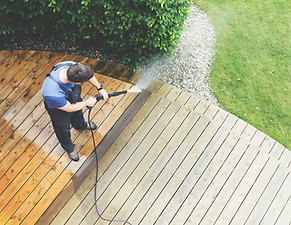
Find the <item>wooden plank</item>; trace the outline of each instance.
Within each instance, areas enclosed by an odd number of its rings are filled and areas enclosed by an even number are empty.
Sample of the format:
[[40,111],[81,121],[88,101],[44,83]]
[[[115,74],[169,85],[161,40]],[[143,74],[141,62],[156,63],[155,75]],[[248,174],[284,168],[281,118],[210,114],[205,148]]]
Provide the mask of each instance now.
[[263,218],[260,222],[260,224],[264,225],[271,224],[275,224],[276,221],[279,217],[281,212],[288,201],[288,199],[290,199],[291,194],[290,190],[291,182],[291,174],[289,173],[282,186],[281,186],[279,191],[269,207],[267,212],[265,213]]
[[[256,133],[256,128],[255,128],[252,126],[248,124],[247,123],[247,127],[241,135],[241,138],[244,138],[251,141]],[[261,141],[262,143],[262,140]]]
[[[159,102],[159,103],[151,113],[146,119],[146,120],[131,139],[129,143],[131,144],[126,146],[122,147],[122,151],[119,155],[105,172],[106,177],[102,174],[103,175],[99,180],[99,196],[102,196],[104,191],[107,189],[113,178],[119,174],[123,167],[132,156],[134,154],[135,150],[143,141],[144,136],[146,136],[150,133],[152,128],[163,114],[165,110],[170,105],[170,101],[164,100]],[[84,209],[80,210],[80,214],[76,213],[74,215],[71,219],[71,221],[79,221],[83,218],[81,216]],[[94,201],[91,201],[91,205],[92,203]]]
[[158,95],[163,97],[167,96],[170,92],[172,89],[174,87],[166,83],[163,83],[162,85],[156,93]]
[[190,99],[189,99],[185,105],[187,107],[189,107],[195,109],[198,104],[200,101],[201,100],[196,97],[197,96],[191,95]]
[[251,141],[252,144],[256,146],[261,146],[263,143],[264,138],[265,140],[266,135],[260,131],[258,130],[256,130],[256,132],[254,136]]
[[[206,195],[206,199],[201,197],[200,203],[195,207],[196,211],[193,211],[188,221],[193,221],[194,216],[197,216],[197,223],[204,224],[214,224],[219,215],[234,193],[253,162],[253,161],[258,155],[259,150],[256,146],[251,145],[234,168],[233,171],[228,171],[228,166],[223,166],[226,171],[222,169],[211,184],[207,192],[210,194]],[[222,175],[231,173],[227,179],[228,180],[223,179]],[[222,179],[220,183],[219,179]]]
[[[23,132],[18,132],[18,130],[21,125],[24,121],[27,121],[27,123],[34,124],[36,120],[38,119],[34,117],[34,114],[30,114],[35,111],[37,107],[41,107],[40,108],[39,110],[43,110],[43,104],[39,105],[43,100],[41,94],[41,90],[38,90],[38,91],[32,98],[24,107],[21,111],[17,111],[18,107],[14,107],[12,113],[10,110],[5,114],[3,120],[1,120],[6,122],[1,123],[1,124],[3,128],[1,132],[1,139],[4,141],[0,144],[2,145],[7,139],[8,145],[8,146],[4,147],[6,146],[1,147],[2,151],[0,153],[1,158],[0,161],[11,151],[12,146],[14,146],[22,137],[28,131],[29,127],[25,125],[23,128],[23,126],[19,129]],[[25,104],[25,100],[28,96],[23,95],[24,99],[22,98],[20,99],[24,101],[19,101],[19,100],[16,102],[22,102],[18,104],[24,105]],[[10,119],[12,116],[13,120],[11,121]],[[9,124],[6,127],[5,128],[5,124]],[[24,130],[24,127],[26,127],[26,130]],[[14,106],[17,104],[15,102]],[[15,115],[14,117],[13,119],[13,115]],[[31,92],[33,92],[32,89]]]
[[[36,57],[37,58],[40,53],[39,52],[31,51],[24,51],[15,61],[13,65],[2,75],[0,85],[0,91],[13,77],[21,71],[26,72],[28,70],[33,68],[29,68],[30,63],[34,64],[33,63]],[[1,101],[2,102],[3,98]]]
[[281,156],[284,150],[284,146],[280,144],[277,142],[276,142],[270,153],[274,158],[279,160],[279,159]]
[[[214,135],[212,139],[203,152],[199,158],[195,166],[192,171],[196,170],[196,176],[201,176],[203,170],[205,170],[207,166],[212,160],[229,134],[231,130],[237,119],[237,118],[230,114],[229,113],[227,117],[218,130]],[[155,222],[156,224],[165,223],[169,224],[175,214],[181,206],[182,202],[186,199],[188,194],[193,186],[189,185],[198,179],[196,178],[187,184],[186,179],[190,178],[186,178],[182,185],[172,198]]]
[[[178,128],[180,124],[189,113],[189,110],[180,110],[180,104],[175,102],[170,105],[167,109],[162,117],[151,131],[145,138],[135,151],[135,153],[118,174],[115,179],[110,185],[99,199],[99,202],[102,207],[100,207],[100,213],[102,209],[108,209],[102,214],[106,218],[112,218],[117,212],[118,206],[123,205],[124,201],[129,197],[131,192],[135,189],[137,183],[140,183],[143,178],[147,172],[150,168],[152,164],[164,148],[175,132]],[[118,184],[122,184],[120,188],[113,184]]]
[[[11,167],[7,170],[3,176],[0,181],[3,186],[1,184],[1,191],[4,191],[7,186],[8,189],[3,195],[15,193],[27,179],[28,179],[32,172],[36,169],[38,165],[43,162],[35,162],[35,158],[45,157],[45,154],[39,153],[40,148],[44,143],[50,139],[52,134],[53,134],[53,130],[51,124],[48,124],[36,137],[33,141],[33,143],[29,144],[23,143],[25,144],[24,149],[25,150],[20,157],[17,158]],[[13,186],[17,184],[20,186]],[[9,200],[8,197],[5,201]],[[31,140],[26,141],[30,142]],[[29,161],[32,159],[32,162]],[[14,150],[17,151],[17,149]]]
[[[150,92],[155,93],[161,88],[164,82],[163,82],[159,80],[153,80],[146,89],[146,90]],[[139,86],[139,84],[136,85]]]
[[[279,166],[275,173],[271,178],[269,182],[265,187],[265,188],[263,192],[249,216],[245,215],[246,220],[245,224],[258,224],[261,220],[268,209],[271,203],[285,179],[288,175],[289,171],[281,165],[279,165]],[[259,186],[263,186],[265,185],[259,181],[261,180],[257,180],[256,184],[261,185]],[[263,172],[260,176],[265,178],[269,175],[267,174],[264,175]],[[257,192],[257,197],[259,194],[259,192]],[[256,199],[252,199],[252,203],[254,200]],[[245,220],[240,220],[243,221]]]
[[0,50],[0,66],[6,58],[10,56],[9,55],[13,52],[10,50]]
[[93,189],[94,189],[96,174],[96,168],[94,168],[91,172],[86,178],[82,184],[72,196],[69,201],[62,209],[56,217],[52,220],[49,224],[54,225],[65,224],[69,220],[73,213],[75,209],[79,206],[83,199],[84,199],[90,195],[94,195]]
[[289,198],[283,209],[280,214],[278,218],[277,219],[275,224],[278,225],[290,225],[291,221],[290,215],[291,207],[291,199],[289,196]]
[[[43,58],[47,60],[46,61],[42,63],[39,63],[34,70],[33,74],[28,76],[25,79],[24,77],[24,82],[20,82],[22,83],[16,88],[14,90],[12,93],[17,95],[17,97],[23,93],[26,89],[28,87],[32,84],[33,80],[37,79],[37,78],[43,71],[47,66],[48,64],[48,60],[52,60],[50,59],[56,54],[51,54],[47,56],[49,57],[45,57]],[[9,137],[7,136],[12,132],[8,132],[3,129],[2,131],[2,135],[1,137],[3,141],[2,143],[3,143],[7,140],[4,139]],[[19,127],[19,129],[23,132],[21,133],[17,133],[16,131],[16,135],[18,134],[22,136],[25,132],[23,127],[27,127],[24,129],[26,129],[32,125],[24,125],[26,126],[21,125],[22,127],[23,128]],[[11,144],[13,143],[11,142],[16,142],[16,138],[14,133],[13,137],[14,138],[7,141]],[[11,97],[11,93],[7,99],[12,102],[15,97],[9,98]],[[2,148],[7,149],[12,149],[12,147],[6,147],[2,146]],[[37,121],[37,119],[33,118],[32,117],[32,121]],[[9,126],[5,127],[8,128],[9,131],[12,131]],[[19,114],[22,118],[26,118],[22,115],[24,114]],[[37,101],[35,106],[33,107],[37,107],[37,103],[40,101]],[[22,93],[20,93],[16,90],[21,90]],[[3,132],[7,134],[5,136],[3,133]],[[38,74],[38,75],[36,74],[37,72]],[[42,99],[42,97],[39,98]]]
[[[142,222],[149,224],[153,223],[149,222],[150,218],[144,218],[146,215],[153,216],[157,211],[154,210],[149,213],[148,210],[152,210],[151,204],[152,205],[156,198],[159,198],[159,205],[166,201],[171,194],[175,186],[176,185],[168,185],[169,182],[175,182],[175,184],[180,183],[180,177],[178,176],[173,180],[173,174],[177,173],[174,171],[182,171],[179,169],[181,165],[187,164],[183,162],[184,159],[187,160],[190,158],[191,150],[198,141],[200,136],[205,133],[205,129],[209,126],[210,121],[202,115],[183,142],[178,148],[176,153],[167,164],[161,173],[158,178],[148,191],[146,195],[139,203],[129,218],[129,219],[133,224]],[[190,166],[195,162],[195,160],[191,160]],[[163,189],[167,186],[167,190]],[[158,194],[161,192],[161,195]],[[160,191],[163,190],[163,192]]]
[[[225,223],[227,224],[234,221],[235,217],[239,218],[239,215],[243,215],[246,211],[244,211],[248,209],[241,210],[241,206],[244,202],[244,204],[248,203],[249,205],[250,201],[245,201],[245,199],[249,192],[252,188],[255,183],[256,180],[260,173],[264,168],[265,167],[267,168],[266,163],[269,165],[275,165],[271,163],[269,164],[267,162],[269,161],[269,156],[262,151],[260,151],[259,154],[241,181],[240,185],[237,188],[227,203],[223,210],[220,214],[215,223],[216,224]],[[269,169],[273,171],[276,170],[276,164],[275,167],[270,167]],[[239,213],[238,215],[238,211],[240,211]]]
[[[42,132],[41,127],[46,127],[49,121],[48,116],[43,116],[44,112],[43,112],[42,108],[38,107],[34,112],[33,115],[37,114],[36,117],[37,117],[34,123],[28,124],[31,126],[24,126],[30,129],[26,133],[19,132],[15,132],[14,136],[20,136],[20,141],[15,143],[11,140],[12,141],[8,140],[2,147],[6,149],[10,149],[10,151],[2,161],[0,171],[0,183],[1,181],[0,193],[4,192],[3,191],[20,171],[22,170],[23,166],[20,166],[20,164],[25,165],[27,161],[29,161],[32,156],[33,158],[33,151],[29,151],[29,154],[26,150]],[[24,151],[24,157],[19,158]],[[27,125],[26,120],[22,125]],[[39,114],[35,113],[39,111]],[[27,155],[27,160],[25,156],[25,155]],[[21,164],[15,162],[17,161]],[[21,125],[20,128],[21,130]],[[25,128],[24,131],[25,132]]]
[[[46,166],[49,168],[53,167],[55,169],[51,170],[48,170],[48,172],[46,176],[48,178],[42,179],[42,180],[38,185],[37,183],[36,189],[40,189],[42,191],[37,192],[35,191],[24,201],[20,207],[14,214],[16,218],[20,219],[24,217],[25,213],[24,212],[29,210],[32,207],[31,202],[37,202],[37,199],[41,198],[43,191],[47,190],[48,188],[54,192],[58,190],[57,188],[53,189],[46,183],[54,184],[55,180],[59,175],[60,173],[61,177],[59,179],[58,177],[58,182],[62,182],[66,185],[65,180],[68,179],[72,176],[72,172],[70,171],[76,171],[72,168],[68,170],[64,170],[65,166],[71,163],[66,154],[62,153],[61,152],[61,157],[57,161],[56,166],[54,160],[52,164],[48,162]],[[75,148],[78,149],[79,145],[83,146],[82,142],[77,141],[81,139],[84,144],[88,138],[89,135],[86,135],[90,132],[74,132],[76,131],[74,129],[72,133],[72,138],[75,134],[77,138],[74,142],[76,144]],[[37,210],[44,210],[47,208],[37,207]],[[80,166],[82,162],[80,159],[80,163],[76,163],[77,166]],[[62,150],[62,148],[58,144],[58,149]],[[35,218],[36,212],[33,217],[34,220],[36,217]],[[63,178],[64,176],[64,180],[61,180],[62,176]],[[77,133],[81,134],[77,136]],[[10,221],[13,222],[13,219]],[[21,190],[24,191],[24,189]]]
[[[200,213],[199,210],[203,211],[197,206],[201,200],[201,197],[206,194],[206,199],[207,197],[208,189],[213,186],[218,188],[225,183],[224,182],[228,177],[230,173],[242,156],[246,150],[248,145],[248,140],[240,139],[239,141],[239,136],[235,132],[231,132],[227,137],[227,138],[220,147],[213,159],[212,159],[208,165],[198,164],[198,168],[194,168],[191,173],[187,176],[185,181],[185,185],[190,185],[188,193],[181,201],[181,208],[173,215],[174,217],[171,222],[171,224],[176,224],[179,220],[181,223],[190,222],[195,222],[189,216],[194,216]],[[240,129],[239,135],[244,130],[245,124],[240,124],[243,126],[237,127],[238,123],[235,127],[235,129]],[[192,213],[196,208],[198,212]],[[187,183],[186,180],[190,180]],[[194,171],[198,170],[198,172]],[[198,223],[199,217],[197,221]]]
[[[4,128],[1,134],[1,138],[3,142],[1,146],[2,151],[0,152],[1,160],[0,161],[4,160],[7,155],[11,154],[11,150],[14,148],[27,132],[29,132],[31,128],[39,119],[44,112],[43,111],[43,106],[37,105],[36,105],[34,110],[23,122],[18,128],[18,129],[13,130],[13,126],[11,123],[11,126],[6,126],[6,130]],[[2,174],[3,173],[0,173],[0,178]]]
[[[152,95],[149,99],[126,128],[127,132],[123,132],[119,137],[116,142],[110,149],[107,153],[101,160],[99,164],[99,174],[103,174],[108,168],[111,164],[111,161],[117,157],[120,153],[120,152],[123,148],[122,146],[129,141],[136,131],[140,127],[143,122],[154,108],[159,101],[160,97],[156,95]],[[94,203],[93,195],[89,194],[85,200],[84,201],[84,202],[88,202],[90,205],[93,201]],[[76,210],[77,205],[69,203],[70,207],[69,206],[71,214]],[[84,204],[85,206],[86,208],[86,204]]]
[[[73,178],[73,183],[68,184],[50,206],[42,216],[37,222],[37,224],[49,224],[57,215],[61,211],[63,207],[71,204],[69,203],[67,204],[70,198],[74,196],[75,190],[80,186],[81,186],[87,176],[92,173],[95,173],[96,169],[95,155],[93,152],[86,160],[80,169],[74,174]],[[140,93],[126,110],[113,127],[106,135],[102,141],[95,150],[98,152],[98,159],[100,160],[124,130],[126,126],[132,119],[150,96],[150,92],[144,91]],[[74,206],[77,205],[73,203]],[[69,208],[74,208],[73,206]]]
[[173,86],[171,90],[167,93],[166,97],[172,100],[173,101],[174,101],[178,98],[182,91],[176,87]]
[[[50,203],[50,199],[54,199],[61,189],[62,188],[63,188],[66,183],[64,182],[63,177],[65,178],[66,176],[63,172],[60,177],[58,179],[58,185],[54,184],[52,188],[48,191],[51,193],[46,193],[45,197],[41,199],[39,205],[40,203],[42,207],[35,208],[33,209],[33,213],[29,214],[28,218],[30,217],[34,218],[38,211],[39,212],[43,212],[46,208],[46,206],[43,210],[43,207]],[[108,128],[110,126],[111,126],[112,121],[110,120],[113,119],[116,121],[119,117],[120,115],[116,112],[123,112],[128,106],[135,96],[132,94],[128,94],[127,97],[120,96],[120,98],[122,98],[119,102],[119,104],[115,104],[113,105],[117,105],[110,115],[114,113],[115,117],[109,117],[106,119]],[[82,156],[82,153],[87,156],[87,155],[91,154],[92,148],[88,148],[87,143],[82,149],[86,150],[87,151],[82,151],[81,154]],[[77,164],[69,164],[69,168],[68,166],[69,171],[78,171],[76,170],[80,168],[75,165]],[[124,84],[120,86],[121,89],[126,88],[130,84]],[[26,218],[27,222],[32,220],[30,219],[32,218],[29,219]],[[118,101],[118,98],[116,98],[116,101]]]
[[[29,180],[29,182],[25,184],[25,188],[23,188],[22,186],[21,190],[22,194],[21,195],[18,191],[18,196],[22,198],[28,195],[28,194],[29,193],[33,191],[33,190],[31,187],[36,185],[42,178],[43,175],[41,174],[44,174],[54,165],[55,161],[55,157],[52,155],[54,157],[50,158],[49,156],[47,164],[42,163],[40,167],[38,169],[39,172],[38,173],[34,173],[34,178]],[[47,154],[46,152],[42,152],[36,158],[34,157],[35,160],[39,163],[43,161],[43,159],[47,156],[42,156]],[[63,151],[59,144],[57,150],[58,151],[60,151],[61,155],[63,155]],[[76,138],[77,133],[81,133],[79,132],[72,132],[72,138],[73,140],[75,136]],[[35,161],[30,161],[30,163],[34,168],[35,162]],[[23,179],[25,176],[22,174],[21,178]],[[40,157],[40,160],[36,160],[38,159],[38,157]],[[13,204],[13,201],[10,203],[8,204]],[[56,156],[59,157],[58,154],[58,152]],[[29,192],[28,192],[26,188],[28,188]],[[53,155],[53,153],[56,149],[52,152]],[[52,147],[48,148],[51,149],[51,148]],[[11,186],[12,185],[8,186],[11,187]],[[49,150],[48,153],[50,152]],[[61,168],[63,167],[62,165]],[[43,169],[41,168],[44,167]]]
[[275,143],[275,140],[270,138],[270,137],[266,135],[266,136],[261,146],[260,147],[261,150],[264,151],[269,154],[271,150]]
[[227,113],[226,111],[221,111],[220,112],[219,107],[216,106],[212,104],[208,107],[207,111],[205,111],[203,115],[209,118],[210,119],[212,119],[217,115],[215,114],[219,112],[221,115],[225,115],[224,116],[220,118],[222,118],[226,117]]
[[281,164],[287,168],[288,168],[291,162],[291,154],[290,150],[286,149],[284,149],[282,155],[281,155],[279,160]]
[[[16,61],[16,64],[21,61],[17,58],[19,57],[23,54],[25,54],[25,51],[21,50],[15,51],[16,50],[10,52],[10,53],[5,59],[1,60],[0,69],[0,76],[1,80],[0,81],[1,83],[6,81],[9,78],[4,78],[4,76],[7,71],[7,70],[11,69],[11,67]],[[31,51],[30,53],[32,53]]]
[[210,103],[201,100],[197,105],[195,108],[195,111],[200,114],[204,114],[206,110],[210,105]]
[[186,92],[182,91],[176,99],[175,101],[183,105],[185,105],[191,97],[191,94]]
[[[232,170],[226,162],[219,171],[215,177],[209,184],[209,186],[205,192],[200,198],[198,203],[195,207],[191,214],[188,218],[188,221],[193,221],[194,224],[198,223],[205,224],[214,224],[215,220],[228,200],[239,184],[242,178],[245,174],[247,170],[257,156],[259,150],[255,146],[251,145],[247,149],[240,159],[239,157],[236,166]],[[202,220],[203,218],[204,222]]]
[[53,54],[51,52],[50,56],[49,53],[43,52],[37,52],[30,58],[34,57],[32,62],[28,62],[21,70],[12,77],[0,91],[0,93],[2,100],[0,99],[1,104],[1,108],[0,115],[2,116],[5,112],[18,98],[21,93],[23,93],[27,86],[28,85],[32,82],[32,80],[37,78],[39,74],[38,72],[37,74],[38,69],[41,74],[43,68],[44,70]]
[[[23,119],[27,117],[36,105],[42,101],[41,93],[40,89],[45,78],[47,73],[51,70],[50,65],[51,67],[55,64],[61,60],[64,59],[64,55],[60,55],[58,54],[53,58],[48,66],[45,71],[42,72],[38,78],[34,81],[32,83],[18,100],[18,101],[13,104],[0,119],[0,130],[1,130],[14,118],[13,122],[15,127],[16,128],[23,120]],[[18,117],[15,116],[18,115]]]
[[[156,181],[166,165],[174,155],[177,149],[182,143],[184,139],[191,130],[196,123],[199,117],[198,113],[191,112],[178,129],[172,138],[162,150],[161,154],[156,159],[150,167],[150,169],[145,175],[142,180],[137,186],[123,205],[121,209],[116,213],[118,214],[113,217],[118,218],[128,218],[128,212],[132,212],[135,208],[138,203],[144,198],[148,191],[151,187]],[[171,176],[168,173],[167,176]]]

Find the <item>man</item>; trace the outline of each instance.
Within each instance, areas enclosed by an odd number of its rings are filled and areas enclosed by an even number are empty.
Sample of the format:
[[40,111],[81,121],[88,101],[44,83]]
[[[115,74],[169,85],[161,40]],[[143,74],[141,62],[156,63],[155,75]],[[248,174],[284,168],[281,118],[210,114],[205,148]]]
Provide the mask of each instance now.
[[45,107],[50,116],[56,135],[61,145],[67,152],[72,160],[76,161],[80,160],[78,154],[75,150],[71,140],[70,125],[76,129],[81,130],[85,129],[86,130],[95,129],[98,127],[92,122],[85,122],[82,109],[87,106],[92,106],[96,103],[96,99],[93,96],[83,101],[79,95],[80,101],[73,103],[69,96],[74,86],[87,81],[94,86],[95,86],[104,99],[108,99],[108,95],[106,91],[94,76],[93,70],[88,66],[82,63],[78,63],[71,61],[65,61],[57,64],[53,69],[50,74],[45,80],[42,87],[42,95],[44,99]]

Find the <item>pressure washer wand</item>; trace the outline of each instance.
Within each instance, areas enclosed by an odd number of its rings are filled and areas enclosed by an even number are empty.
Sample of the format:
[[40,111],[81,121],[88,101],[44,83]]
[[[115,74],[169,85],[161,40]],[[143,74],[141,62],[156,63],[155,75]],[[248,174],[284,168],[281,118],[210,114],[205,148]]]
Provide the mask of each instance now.
[[[126,94],[127,92],[127,90],[124,91],[116,92],[109,94],[108,95],[109,99],[111,97],[118,96],[122,94]],[[100,94],[95,95],[94,97],[97,101],[97,102],[103,99],[103,96]]]
[[[124,94],[128,93],[127,92],[127,90],[123,91],[115,92],[114,93],[108,94],[109,99],[111,97],[118,96]],[[103,100],[103,95],[99,94],[95,95],[94,97],[97,101],[96,103],[100,101],[101,100]],[[87,108],[91,109],[94,107],[89,107]]]

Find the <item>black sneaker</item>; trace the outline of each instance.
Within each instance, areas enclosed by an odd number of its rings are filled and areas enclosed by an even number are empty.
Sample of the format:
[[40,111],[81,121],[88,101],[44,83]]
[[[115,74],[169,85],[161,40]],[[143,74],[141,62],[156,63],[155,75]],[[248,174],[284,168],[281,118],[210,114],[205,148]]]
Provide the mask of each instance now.
[[97,125],[91,121],[90,121],[88,122],[87,123],[87,128],[86,126],[85,130],[95,130],[97,127]]
[[69,153],[67,154],[69,154],[69,158],[73,160],[74,161],[78,161],[79,159],[78,153],[74,150],[73,152]]

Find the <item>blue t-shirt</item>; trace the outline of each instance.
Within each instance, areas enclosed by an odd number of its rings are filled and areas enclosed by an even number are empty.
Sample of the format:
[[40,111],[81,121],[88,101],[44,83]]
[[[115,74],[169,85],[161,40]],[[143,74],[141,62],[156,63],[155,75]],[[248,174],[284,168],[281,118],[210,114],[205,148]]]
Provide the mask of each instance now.
[[57,83],[52,79],[48,77],[45,80],[42,86],[42,95],[46,103],[50,109],[55,108],[59,108],[65,106],[67,103],[67,98],[68,96],[66,94],[59,85],[58,83],[59,83],[69,91],[72,91],[72,88],[76,85],[73,83],[64,84],[62,81],[60,81],[59,75],[61,70],[65,68],[69,68],[72,65],[76,63],[72,61],[65,61],[67,62],[63,62],[56,64],[56,68],[51,71],[50,76],[52,76],[59,82]]

